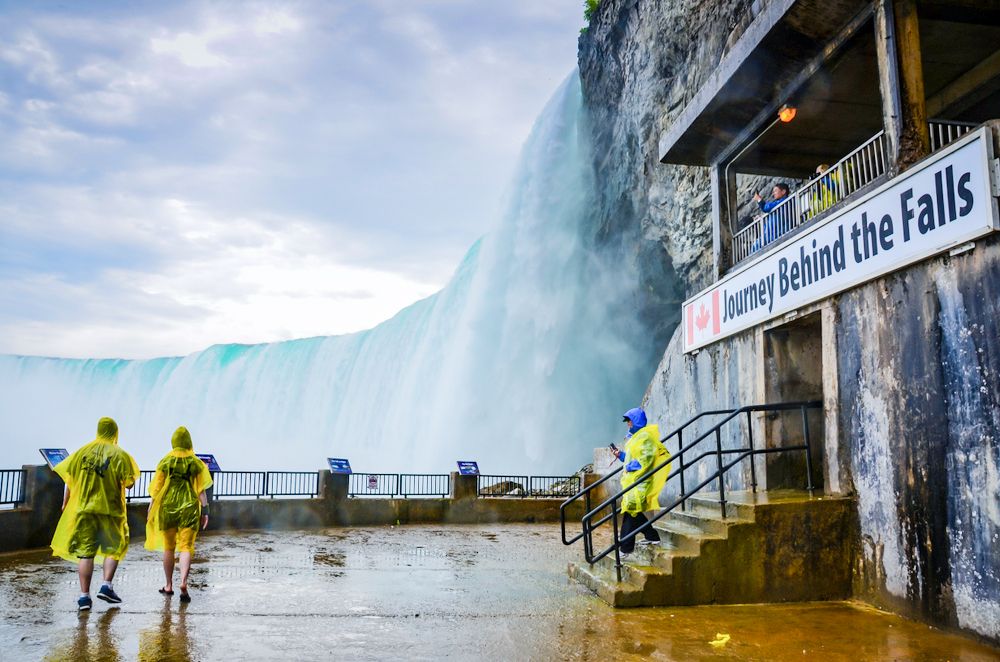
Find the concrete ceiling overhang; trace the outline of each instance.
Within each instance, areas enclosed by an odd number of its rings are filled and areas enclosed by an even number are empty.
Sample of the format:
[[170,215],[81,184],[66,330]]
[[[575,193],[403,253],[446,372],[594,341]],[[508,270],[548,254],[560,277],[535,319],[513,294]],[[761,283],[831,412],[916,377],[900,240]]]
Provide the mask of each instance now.
[[718,161],[720,155],[773,100],[776,95],[860,12],[870,5],[866,2],[857,0],[772,0],[754,20],[684,109],[676,121],[661,136],[659,146],[661,162],[688,165],[709,165]]
[[[882,129],[881,100],[878,84],[874,29],[869,3],[835,2],[813,3],[803,0],[776,0],[750,27],[660,140],[660,162],[707,166],[739,156],[733,167],[742,173],[794,177],[808,177],[819,163],[834,163]],[[930,117],[980,122],[1000,116],[1000,0],[925,1],[919,4],[922,55],[928,110]],[[767,113],[785,102],[798,108],[795,120],[766,128],[774,119]],[[737,153],[752,140],[752,147],[741,154]]]

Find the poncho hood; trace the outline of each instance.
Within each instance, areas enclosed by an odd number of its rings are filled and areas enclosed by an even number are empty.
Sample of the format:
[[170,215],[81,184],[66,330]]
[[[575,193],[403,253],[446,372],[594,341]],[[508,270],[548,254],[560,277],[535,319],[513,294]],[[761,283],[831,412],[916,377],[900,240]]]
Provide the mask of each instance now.
[[636,431],[646,426],[647,424],[647,416],[643,409],[639,408],[632,408],[623,414],[623,420],[628,419],[632,423],[631,431]]
[[95,441],[106,443],[117,444],[118,438],[118,427],[115,421],[108,417],[104,417],[99,420],[97,428],[97,436]]
[[173,433],[171,442],[172,448],[176,450],[189,451],[193,451],[193,445],[190,433],[185,427],[181,426]]

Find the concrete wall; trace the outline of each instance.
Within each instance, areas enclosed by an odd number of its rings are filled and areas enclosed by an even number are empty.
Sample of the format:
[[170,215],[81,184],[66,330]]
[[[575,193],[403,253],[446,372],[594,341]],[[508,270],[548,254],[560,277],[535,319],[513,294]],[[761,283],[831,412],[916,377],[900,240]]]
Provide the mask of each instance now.
[[[562,499],[501,497],[495,498],[478,498],[476,477],[452,474],[452,493],[448,498],[418,499],[352,498],[348,496],[348,476],[322,471],[319,498],[229,499],[212,501],[209,530],[274,529],[295,529],[337,526],[372,526],[402,524],[472,524],[558,521]],[[48,546],[60,514],[63,490],[63,481],[46,466],[25,466],[29,476],[25,486],[26,503],[17,509],[0,511],[0,553]],[[144,538],[148,502],[134,502],[127,505],[130,534],[133,539]],[[566,514],[578,522],[583,513],[581,506],[575,504]]]
[[[822,363],[825,438],[822,457],[824,489],[829,494],[856,494],[859,545],[854,578],[854,595],[874,604],[940,625],[958,627],[1000,642],[1000,453],[1000,236],[993,234],[962,255],[937,257],[804,309],[799,316],[821,315],[819,354],[802,359]],[[682,354],[679,333],[672,339],[646,397],[647,409],[655,421],[677,421],[700,409],[762,401],[768,394],[769,354],[767,334],[785,323],[780,321],[747,331],[710,346],[693,356]]]

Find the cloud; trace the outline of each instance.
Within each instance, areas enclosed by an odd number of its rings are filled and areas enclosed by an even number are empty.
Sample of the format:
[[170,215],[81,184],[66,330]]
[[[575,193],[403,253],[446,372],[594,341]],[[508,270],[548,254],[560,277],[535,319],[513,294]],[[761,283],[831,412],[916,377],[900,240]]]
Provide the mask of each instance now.
[[457,2],[311,2],[231,4],[210,2],[151,3],[116,12],[113,6],[35,5],[0,10],[0,153],[0,284],[6,289],[0,319],[0,351],[38,354],[147,356],[194,351],[208,344],[336,333],[367,327],[443,285],[472,241],[489,229],[502,190],[536,113],[574,63],[579,10],[576,2],[489,4],[465,0]]

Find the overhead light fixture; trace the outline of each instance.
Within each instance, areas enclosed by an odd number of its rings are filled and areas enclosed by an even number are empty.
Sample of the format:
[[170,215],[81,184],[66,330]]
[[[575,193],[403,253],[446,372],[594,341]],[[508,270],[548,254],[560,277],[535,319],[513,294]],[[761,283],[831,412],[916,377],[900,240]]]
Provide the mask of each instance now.
[[786,104],[781,107],[778,112],[778,116],[780,121],[784,123],[788,123],[792,121],[796,115],[797,110],[794,106],[790,106]]

